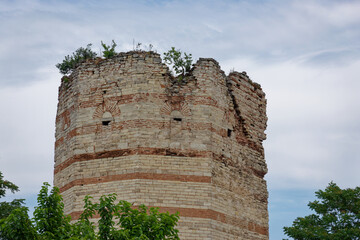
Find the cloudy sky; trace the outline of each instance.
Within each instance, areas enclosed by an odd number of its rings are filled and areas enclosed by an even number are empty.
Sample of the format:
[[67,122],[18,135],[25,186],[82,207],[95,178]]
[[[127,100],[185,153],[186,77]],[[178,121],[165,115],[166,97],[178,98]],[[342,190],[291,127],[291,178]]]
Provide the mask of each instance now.
[[54,65],[79,47],[93,42],[93,50],[99,52],[101,39],[108,44],[113,38],[118,44],[117,51],[133,50],[133,41],[147,45],[152,44],[160,54],[172,46],[193,54],[194,58],[205,57],[215,58],[227,74],[232,69],[246,72],[255,81],[261,84],[267,95],[268,103],[267,113],[269,118],[267,132],[268,138],[264,143],[269,172],[266,176],[269,190],[270,239],[282,239],[282,226],[289,226],[295,218],[309,213],[306,203],[314,199],[314,190],[325,188],[331,180],[343,187],[354,187],[360,184],[360,78],[360,1],[300,0],[249,1],[193,0],[94,1],[90,0],[74,1],[0,0],[0,169],[8,179],[20,186],[21,190],[16,196],[26,198],[29,205],[34,205],[36,196],[43,182],[52,182],[55,121],[58,88],[61,76]]

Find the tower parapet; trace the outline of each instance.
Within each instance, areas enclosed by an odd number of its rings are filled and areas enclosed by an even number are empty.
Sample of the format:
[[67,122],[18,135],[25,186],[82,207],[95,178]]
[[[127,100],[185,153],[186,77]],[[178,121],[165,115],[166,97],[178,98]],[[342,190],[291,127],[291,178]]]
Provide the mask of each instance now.
[[104,194],[117,193],[119,199],[127,200],[135,205],[143,204],[150,206],[159,207],[161,211],[180,212],[179,230],[181,239],[268,239],[268,219],[267,202],[268,196],[266,182],[263,178],[267,171],[262,143],[266,137],[265,132],[267,119],[265,95],[260,86],[249,79],[245,73],[234,72],[226,76],[215,59],[200,58],[186,78],[180,82],[172,77],[167,66],[162,62],[159,54],[152,52],[134,51],[120,54],[110,59],[98,59],[84,62],[73,72],[68,81],[63,81],[59,89],[59,100],[56,121],[56,131],[54,185],[59,187],[64,199],[65,212],[76,219],[82,211],[84,196],[90,195],[97,199]]

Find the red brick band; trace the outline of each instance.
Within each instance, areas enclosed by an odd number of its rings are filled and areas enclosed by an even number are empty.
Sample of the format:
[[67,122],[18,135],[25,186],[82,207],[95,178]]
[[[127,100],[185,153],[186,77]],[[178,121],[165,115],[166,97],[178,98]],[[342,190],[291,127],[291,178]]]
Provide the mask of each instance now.
[[[107,98],[107,100],[117,102],[118,105],[125,104],[144,102],[149,102],[160,101],[164,103],[169,100],[169,96],[167,94],[153,93],[137,93],[135,94],[130,94]],[[178,102],[180,101],[191,102],[192,105],[203,105],[212,106],[225,111],[225,109],[219,106],[216,100],[209,96],[194,96],[189,95],[189,96],[171,96],[171,102]],[[97,107],[100,103],[93,100],[85,101],[79,103],[79,107],[82,108]],[[56,118],[56,122],[60,121],[60,119],[67,115],[74,109],[74,105],[59,114]]]
[[[169,100],[169,95],[161,93],[137,93],[124,95],[119,96],[109,97],[108,100],[117,102],[119,105],[124,104],[154,101],[155,100],[161,100],[161,102],[165,102],[165,101]],[[207,105],[216,107],[225,110],[218,105],[217,101],[210,96],[195,96],[187,95],[185,96],[172,96],[170,100],[176,102],[181,101],[190,102],[194,105]],[[99,103],[90,99],[89,101],[84,101],[80,103],[80,108],[96,107]]]
[[[135,120],[129,120],[125,121],[113,122],[110,127],[105,128],[106,131],[110,130],[113,131],[120,131],[125,129],[142,128],[149,128],[150,125],[152,128],[165,129],[170,129],[170,121],[165,121],[146,119],[137,119]],[[56,140],[55,145],[57,146],[63,143],[64,140],[68,141],[75,136],[79,136],[84,135],[95,133],[100,133],[105,130],[101,122],[100,122],[96,124],[91,124],[73,129],[66,134],[65,136],[60,138]],[[225,129],[218,127],[215,128],[212,123],[194,122],[186,122],[182,124],[182,130],[189,130],[193,129],[198,130],[207,130],[215,133],[223,137],[227,136],[227,129]]]
[[97,159],[108,158],[112,158],[125,156],[138,155],[152,155],[167,156],[190,157],[211,157],[212,152],[208,151],[186,150],[175,149],[155,148],[144,148],[138,147],[140,148],[128,149],[124,149],[108,151],[94,153],[88,154],[82,154],[76,155],[66,160],[62,163],[55,167],[54,174],[56,174],[60,171],[66,168],[72,164],[76,162],[80,162],[92,160]]
[[[238,218],[216,211],[209,209],[186,208],[174,207],[159,207],[159,212],[168,212],[172,214],[179,211],[181,217],[201,218],[206,219],[210,219],[238,227],[242,229],[246,229],[252,232],[258,233],[259,234],[268,236],[268,228],[260,225],[253,222]],[[73,220],[78,220],[82,212],[81,211],[77,211],[69,214]],[[92,217],[95,218],[100,218],[99,214]]]
[[184,175],[167,174],[145,173],[138,172],[136,173],[131,173],[115,175],[106,176],[89,178],[77,179],[72,181],[60,188],[60,192],[63,192],[75,186],[80,186],[90,184],[95,184],[115,181],[128,180],[139,179],[160,180],[175,181],[188,182],[211,183],[211,177],[209,176]]
[[[157,121],[145,119],[138,119],[136,120],[131,120],[118,122],[114,122],[111,127],[110,125],[112,131],[127,129],[136,128],[148,128],[150,125],[152,128],[165,129],[169,129],[170,125],[170,121]],[[64,141],[69,141],[72,137],[78,136],[95,133],[99,133],[104,129],[101,123],[97,124],[89,125],[82,127],[76,128],[68,132],[65,138],[63,137],[56,140],[55,145],[57,147],[64,143]],[[198,130],[207,130],[218,135],[222,137],[227,137],[227,129],[215,127],[210,123],[202,123],[200,122],[196,123],[187,123],[183,124],[182,129],[185,130],[189,130],[193,129]],[[262,154],[263,154],[263,147],[248,139],[244,136],[238,135],[237,134],[236,139],[239,144],[246,146]]]
[[[203,158],[208,157],[208,158],[212,157],[215,161],[222,162],[227,165],[233,166],[233,161],[229,158],[224,157],[226,156],[216,154],[210,151],[184,150],[176,149],[154,148],[135,148],[133,149],[124,149],[108,151],[101,152],[89,154],[82,154],[76,155],[66,160],[62,163],[55,167],[54,171],[54,175],[73,164],[73,163],[105,158],[111,158],[127,156],[136,155],[149,155],[166,156],[189,157],[198,157]],[[265,176],[266,172],[254,168],[250,168],[250,171],[256,176],[262,178]],[[179,177],[176,179],[180,179],[183,177]],[[178,176],[183,176],[182,174]],[[192,174],[188,176],[193,176]]]

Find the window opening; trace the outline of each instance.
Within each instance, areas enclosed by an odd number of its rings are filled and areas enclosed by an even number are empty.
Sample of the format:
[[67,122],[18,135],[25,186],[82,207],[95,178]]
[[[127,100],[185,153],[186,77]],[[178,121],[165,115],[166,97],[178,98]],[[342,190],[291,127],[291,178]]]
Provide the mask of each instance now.
[[182,121],[182,118],[173,118],[173,120],[178,121]]
[[108,126],[111,121],[102,121],[102,125],[107,126]]
[[231,137],[232,131],[233,130],[229,129],[227,131],[227,136],[230,137]]

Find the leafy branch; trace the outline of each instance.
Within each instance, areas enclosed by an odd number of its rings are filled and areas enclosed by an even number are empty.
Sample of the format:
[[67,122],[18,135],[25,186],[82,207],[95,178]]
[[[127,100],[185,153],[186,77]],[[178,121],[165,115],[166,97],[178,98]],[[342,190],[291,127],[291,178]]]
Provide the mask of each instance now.
[[63,61],[64,62],[56,64],[56,67],[59,69],[60,73],[64,75],[69,74],[76,68],[78,64],[86,60],[87,59],[93,59],[97,56],[96,52],[92,51],[91,48],[92,44],[88,44],[86,48],[81,47],[76,50],[71,56],[67,55]]
[[[131,203],[124,201],[120,201],[116,204],[116,194],[102,195],[98,203],[93,203],[91,197],[86,196],[84,200],[85,204],[83,212],[75,223],[70,223],[70,217],[64,214],[64,205],[58,188],[56,187],[49,189],[50,185],[45,182],[38,196],[38,205],[35,209],[33,219],[29,219],[27,207],[21,207],[12,211],[10,215],[3,219],[0,219],[0,239],[5,240],[48,240],[57,239],[86,240],[133,239],[152,239],[163,240],[167,239],[178,240],[178,231],[176,228],[179,217],[179,213],[172,214],[159,212],[158,208],[149,208],[144,205],[134,208]],[[95,214],[99,214],[100,218],[97,222],[97,231],[94,222]]]
[[182,57],[182,53],[180,50],[176,50],[173,46],[169,51],[164,53],[164,59],[165,63],[171,66],[174,70],[176,74],[183,76],[190,72],[192,64],[192,54],[188,54],[184,52],[184,57]]
[[112,45],[110,46],[109,44],[109,46],[105,44],[101,41],[101,44],[104,49],[104,51],[102,51],[103,55],[105,58],[109,58],[114,56],[116,55],[115,48],[117,45],[114,41],[113,39],[112,41]]

